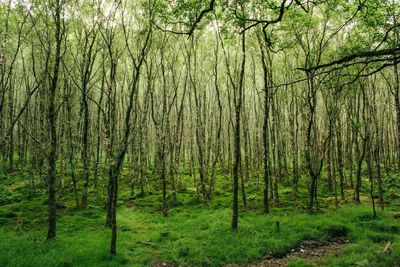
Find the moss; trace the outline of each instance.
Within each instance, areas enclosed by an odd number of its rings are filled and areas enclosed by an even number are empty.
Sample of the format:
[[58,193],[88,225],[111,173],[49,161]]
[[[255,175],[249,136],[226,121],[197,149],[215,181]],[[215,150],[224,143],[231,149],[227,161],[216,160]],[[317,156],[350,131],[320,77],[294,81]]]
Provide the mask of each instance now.
[[18,214],[14,212],[10,211],[9,212],[5,212],[2,214],[0,216],[4,218],[14,218],[18,217]]
[[330,225],[325,228],[324,229],[324,230],[331,238],[346,237],[349,231],[349,229],[344,225]]
[[[219,266],[231,263],[244,263],[256,261],[268,253],[281,258],[304,240],[327,240],[344,236],[351,240],[339,256],[325,258],[321,266],[349,266],[365,259],[374,266],[393,266],[399,262],[400,223],[390,212],[384,213],[378,211],[378,219],[373,220],[370,206],[346,204],[342,208],[335,210],[331,208],[320,214],[310,215],[300,208],[306,201],[306,191],[301,188],[298,198],[291,198],[291,188],[282,187],[281,202],[280,207],[271,207],[271,213],[267,215],[262,214],[262,195],[255,183],[248,183],[249,209],[239,211],[239,230],[235,232],[230,231],[231,209],[231,193],[222,189],[230,186],[230,180],[218,175],[216,187],[219,193],[213,196],[208,206],[204,205],[194,191],[178,192],[178,202],[170,208],[169,217],[163,218],[160,209],[162,202],[159,189],[152,189],[153,193],[130,201],[135,205],[134,209],[128,207],[124,204],[119,206],[117,217],[119,230],[117,248],[118,256],[112,258],[107,254],[111,234],[109,229],[104,227],[105,216],[104,197],[100,195],[98,202],[92,195],[90,208],[84,210],[76,209],[73,193],[63,196],[64,209],[58,210],[57,240],[49,243],[45,242],[47,219],[46,197],[45,192],[32,195],[31,199],[0,206],[0,252],[0,266],[148,266],[155,262],[165,262],[183,266]],[[393,242],[393,252],[389,255],[382,253],[383,247],[388,239]],[[18,216],[22,218],[22,231],[14,232],[15,220]],[[294,260],[289,262],[289,266],[308,266],[304,260]],[[330,198],[327,192],[319,199],[327,205],[334,205],[323,197]],[[190,178],[182,175],[182,182],[191,185]],[[280,232],[276,231],[276,221],[280,221]]]

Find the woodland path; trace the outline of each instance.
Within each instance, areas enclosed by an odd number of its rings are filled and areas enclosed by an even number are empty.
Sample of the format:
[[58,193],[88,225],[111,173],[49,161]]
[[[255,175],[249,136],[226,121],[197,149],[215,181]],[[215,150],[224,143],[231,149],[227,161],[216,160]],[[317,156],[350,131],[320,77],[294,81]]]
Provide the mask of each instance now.
[[293,259],[303,259],[315,266],[321,266],[319,263],[323,257],[330,255],[339,255],[344,246],[349,243],[349,240],[343,237],[340,237],[333,240],[329,241],[307,240],[300,243],[297,247],[292,249],[288,254],[281,258],[274,257],[270,254],[266,255],[264,259],[256,262],[251,263],[239,264],[230,264],[225,267],[270,267],[287,266],[289,261]]

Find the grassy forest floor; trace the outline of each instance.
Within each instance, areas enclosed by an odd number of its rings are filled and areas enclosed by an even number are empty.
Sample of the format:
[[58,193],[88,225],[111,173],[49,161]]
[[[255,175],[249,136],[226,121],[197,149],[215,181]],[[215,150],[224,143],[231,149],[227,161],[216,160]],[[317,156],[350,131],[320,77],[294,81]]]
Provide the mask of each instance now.
[[[334,198],[322,188],[320,195],[321,212],[312,216],[305,212],[306,191],[301,191],[298,199],[291,198],[291,189],[282,184],[280,191],[280,205],[272,207],[270,215],[262,215],[262,194],[255,181],[247,185],[248,208],[240,210],[239,229],[237,233],[230,231],[231,209],[230,179],[219,176],[215,195],[207,207],[197,197],[195,189],[190,187],[190,176],[183,176],[182,185],[178,193],[178,203],[172,203],[171,199],[169,216],[165,218],[161,215],[161,194],[157,189],[147,190],[144,198],[131,199],[126,177],[122,176],[118,214],[118,230],[117,256],[113,257],[108,255],[111,231],[104,227],[105,218],[104,199],[103,195],[96,200],[93,192],[91,192],[89,209],[83,210],[75,207],[72,190],[67,192],[58,202],[57,240],[45,243],[47,228],[47,197],[45,189],[37,189],[35,193],[31,193],[29,174],[17,173],[12,176],[2,174],[0,181],[0,266],[185,266],[219,266],[260,262],[267,256],[280,259],[307,240],[329,241],[344,238],[349,241],[338,251],[318,259],[318,266],[400,266],[400,203],[395,195],[383,213],[377,206],[378,218],[373,220],[370,202],[365,192],[362,204],[351,204],[351,191],[347,192],[348,200],[340,202],[339,208],[335,208]],[[287,266],[312,266],[316,262],[294,257],[286,261]],[[382,252],[389,241],[391,242],[391,253]],[[276,221],[281,225],[277,232]]]

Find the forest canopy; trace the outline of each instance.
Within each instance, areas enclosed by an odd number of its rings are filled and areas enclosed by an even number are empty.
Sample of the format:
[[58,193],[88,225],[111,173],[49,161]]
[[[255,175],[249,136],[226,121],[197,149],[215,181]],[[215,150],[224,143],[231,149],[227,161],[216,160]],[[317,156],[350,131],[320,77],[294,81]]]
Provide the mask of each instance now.
[[[280,233],[280,216],[302,216],[307,220],[333,209],[332,217],[360,209],[371,215],[372,223],[384,218],[398,227],[391,213],[399,205],[400,175],[400,2],[395,0],[118,0],[0,0],[0,226],[10,227],[15,221],[1,215],[18,211],[18,230],[34,231],[23,222],[43,217],[40,227],[47,230],[47,241],[54,240],[64,224],[58,226],[58,219],[93,210],[105,216],[96,222],[110,229],[109,254],[117,255],[117,237],[124,228],[117,223],[117,211],[131,217],[146,211],[149,218],[168,217],[181,209],[182,215],[200,205],[199,214],[215,214],[215,205],[222,205],[221,212],[229,211],[229,216],[222,216],[227,224],[218,227],[233,230],[226,235],[241,234],[241,221],[250,216],[266,217],[272,223],[268,228]],[[185,259],[193,248],[187,245],[177,253],[184,260],[168,259],[176,264],[209,265]],[[249,261],[249,257],[222,260],[216,256],[206,256],[215,260],[210,265]],[[40,213],[28,215],[27,201],[35,204]],[[400,241],[397,235],[383,239],[389,245]],[[387,263],[399,264],[400,256],[397,252]],[[14,265],[0,255],[0,265]],[[125,211],[125,206],[135,206],[134,211]]]

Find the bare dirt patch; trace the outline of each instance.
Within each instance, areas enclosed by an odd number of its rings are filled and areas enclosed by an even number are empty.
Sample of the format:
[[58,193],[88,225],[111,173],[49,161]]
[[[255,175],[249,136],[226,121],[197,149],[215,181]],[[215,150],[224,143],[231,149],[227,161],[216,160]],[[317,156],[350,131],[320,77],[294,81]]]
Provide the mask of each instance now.
[[281,258],[276,258],[269,254],[265,256],[265,258],[257,262],[252,263],[236,264],[231,264],[225,266],[227,267],[268,267],[287,266],[289,261],[293,259],[302,259],[306,260],[310,263],[319,266],[318,261],[323,257],[329,255],[339,255],[342,249],[349,242],[345,237],[341,237],[330,241],[318,241],[314,240],[304,241],[300,243],[297,247],[293,249],[287,254]]

